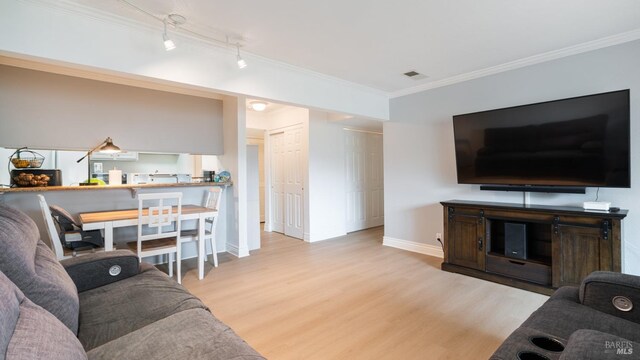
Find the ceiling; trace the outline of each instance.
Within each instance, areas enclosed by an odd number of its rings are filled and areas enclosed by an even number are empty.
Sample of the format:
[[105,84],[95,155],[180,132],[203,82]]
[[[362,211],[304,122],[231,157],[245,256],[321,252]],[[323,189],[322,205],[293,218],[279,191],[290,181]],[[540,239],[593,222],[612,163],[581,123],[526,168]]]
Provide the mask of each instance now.
[[[536,55],[558,50],[632,31],[640,38],[640,0],[399,0],[394,1],[348,0],[301,1],[289,0],[254,1],[244,0],[126,0],[131,3],[160,17],[174,12],[187,17],[185,28],[222,41],[226,35],[242,38],[243,51],[388,92],[392,94],[418,86],[498,66]],[[153,19],[135,10],[121,0],[67,0],[73,3],[141,21],[157,24]],[[411,70],[427,75],[424,80],[413,80],[401,74]]]

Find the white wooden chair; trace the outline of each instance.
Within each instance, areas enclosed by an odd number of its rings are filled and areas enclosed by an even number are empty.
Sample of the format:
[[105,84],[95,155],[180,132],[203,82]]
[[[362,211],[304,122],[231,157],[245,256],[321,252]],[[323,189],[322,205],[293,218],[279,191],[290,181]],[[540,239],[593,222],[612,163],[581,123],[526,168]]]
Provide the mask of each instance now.
[[181,284],[181,248],[178,241],[181,226],[182,206],[182,193],[177,192],[173,193],[150,193],[138,195],[138,224],[137,241],[127,243],[130,249],[136,252],[140,260],[144,257],[163,255],[168,255],[169,276],[173,277],[173,262],[174,254],[176,259],[177,281]]
[[[63,246],[63,242],[60,236],[61,233],[65,237],[65,241],[73,242],[83,240],[83,232],[78,230],[70,231],[64,231],[58,227],[58,223],[54,218],[44,196],[42,194],[38,194],[39,203],[44,220],[46,229],[50,239],[50,245],[58,260],[73,257],[87,253],[92,253],[97,250],[94,248],[70,249]],[[102,247],[100,250],[104,250]]]
[[58,260],[61,260],[70,256],[65,256],[63,248],[59,236],[58,231],[54,223],[54,221],[45,198],[42,194],[38,194],[39,203],[44,220],[46,229],[49,235],[50,240],[50,244]]
[[[213,187],[208,190],[204,205],[206,207],[215,211],[215,215],[211,218],[207,218],[205,221],[205,230],[204,241],[209,240],[212,252],[213,266],[218,267],[217,249],[215,236],[216,228],[222,195],[224,192],[224,188],[220,187]],[[180,241],[181,244],[192,241],[199,241],[198,236],[198,229],[189,229],[181,232]],[[206,257],[206,242],[205,245],[205,259]]]

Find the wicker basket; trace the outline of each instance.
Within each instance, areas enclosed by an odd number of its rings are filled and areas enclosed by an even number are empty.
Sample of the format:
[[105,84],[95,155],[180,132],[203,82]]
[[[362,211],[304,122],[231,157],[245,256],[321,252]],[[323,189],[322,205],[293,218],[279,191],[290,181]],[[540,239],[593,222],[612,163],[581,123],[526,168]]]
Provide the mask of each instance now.
[[45,158],[40,154],[34,151],[22,148],[17,150],[12,154],[10,158],[11,162],[15,168],[40,168],[42,165]]

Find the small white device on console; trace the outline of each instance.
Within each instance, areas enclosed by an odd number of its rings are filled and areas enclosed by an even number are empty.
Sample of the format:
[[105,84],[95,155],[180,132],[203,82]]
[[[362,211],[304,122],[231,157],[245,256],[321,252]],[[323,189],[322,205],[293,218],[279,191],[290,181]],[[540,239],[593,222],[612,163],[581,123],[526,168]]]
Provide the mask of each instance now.
[[591,202],[584,202],[582,207],[586,210],[591,210],[608,211],[610,208],[611,202],[600,202],[595,201]]

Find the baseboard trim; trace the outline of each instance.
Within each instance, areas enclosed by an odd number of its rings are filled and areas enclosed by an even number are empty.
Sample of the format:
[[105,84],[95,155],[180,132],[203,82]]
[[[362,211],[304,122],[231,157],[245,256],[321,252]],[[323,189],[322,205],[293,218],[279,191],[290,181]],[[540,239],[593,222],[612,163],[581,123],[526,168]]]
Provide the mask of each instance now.
[[316,236],[312,239],[311,237],[309,240],[304,240],[310,242],[308,243],[313,243],[325,241],[338,239],[342,237],[347,235],[346,231],[345,233],[340,233],[329,235],[322,236],[320,237]]
[[248,250],[244,249],[242,252],[236,245],[230,243],[226,243],[226,252],[230,254],[239,258],[246,257],[250,255]]
[[400,239],[384,236],[383,239],[383,245],[404,250],[418,253],[426,255],[440,258],[444,258],[444,254],[442,248],[439,246],[421,243]]

